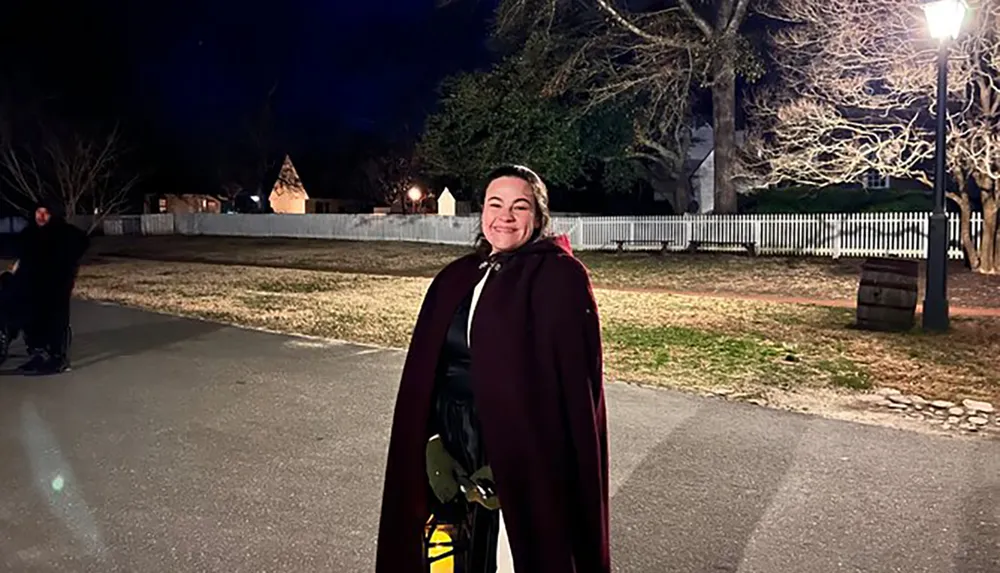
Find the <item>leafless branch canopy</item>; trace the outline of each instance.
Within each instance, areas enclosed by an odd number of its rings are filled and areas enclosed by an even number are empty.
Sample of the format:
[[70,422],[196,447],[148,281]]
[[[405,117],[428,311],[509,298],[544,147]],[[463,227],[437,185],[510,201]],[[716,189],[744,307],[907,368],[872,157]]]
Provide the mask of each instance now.
[[139,175],[124,175],[121,164],[123,152],[119,128],[116,127],[102,136],[91,138],[73,130],[61,136],[43,126],[37,145],[17,145],[12,137],[6,138],[0,148],[0,168],[3,172],[2,180],[5,185],[4,199],[17,209],[25,209],[27,203],[36,203],[44,199],[60,200],[68,215],[85,215],[93,217],[91,229],[97,227],[105,217],[121,212],[127,205],[131,192],[139,180]]
[[[855,181],[870,170],[932,184],[936,98],[936,64],[940,46],[929,37],[921,0],[770,0],[764,11],[789,25],[771,36],[781,81],[778,87],[759,96],[749,108],[756,121],[744,164],[751,178],[764,185],[790,181],[827,184]],[[961,239],[973,268],[988,273],[1000,271],[1000,242],[997,213],[1000,208],[1000,25],[1000,0],[971,0],[962,36],[948,48],[947,138],[946,161],[955,188],[947,193],[960,207]],[[971,203],[969,191],[973,185],[979,189],[984,218],[981,245],[974,244],[969,227]]]
[[739,32],[751,8],[751,0],[678,0],[657,11],[631,11],[615,0],[503,0],[496,16],[500,36],[523,40],[525,29],[536,35],[563,63],[549,80],[547,90],[550,94],[578,93],[592,106],[630,99],[636,111],[633,157],[670,178],[681,175],[690,142],[692,93],[701,89],[717,89],[716,107],[724,111],[715,118],[720,123],[715,143],[718,148],[716,192],[732,199],[730,208],[736,208],[731,162],[735,138],[732,127],[734,96],[725,96],[734,90],[736,73],[753,78],[760,74],[759,60],[747,49],[751,46]]
[[[869,171],[931,183],[932,177],[933,139],[937,44],[928,35],[920,0],[771,0],[761,11],[790,24],[771,36],[780,79],[777,88],[759,94],[749,105],[755,124],[745,163],[759,184],[771,184],[791,180],[819,185],[855,181]],[[951,49],[949,61],[949,164],[974,177],[978,173],[994,180],[1000,155],[996,154],[1000,98],[996,82],[1000,68],[1000,0],[977,0],[970,4],[972,12],[961,38]]]
[[357,174],[359,186],[367,197],[373,200],[380,205],[390,205],[399,197],[415,182],[413,177],[417,170],[411,153],[407,153],[400,150],[390,150],[378,155],[369,157],[360,167]]
[[497,13],[498,34],[514,43],[535,46],[551,60],[560,62],[544,87],[545,95],[579,98],[586,113],[599,106],[627,103],[634,113],[635,136],[630,158],[657,165],[658,170],[669,176],[680,173],[689,137],[690,93],[706,77],[699,56],[706,42],[699,31],[692,27],[679,7],[652,13],[630,14],[614,6],[611,0],[504,0]]

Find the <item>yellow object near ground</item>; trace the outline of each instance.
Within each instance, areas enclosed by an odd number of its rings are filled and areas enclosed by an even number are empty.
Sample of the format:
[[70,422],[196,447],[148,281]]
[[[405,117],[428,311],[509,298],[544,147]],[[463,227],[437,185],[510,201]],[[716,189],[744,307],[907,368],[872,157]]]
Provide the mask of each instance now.
[[[447,554],[454,550],[453,541],[454,526],[450,524],[433,524],[433,515],[431,519],[428,523],[426,533],[430,534],[430,538],[427,549],[427,556],[429,560],[439,556]],[[453,573],[455,565],[454,562],[454,556],[449,556],[444,558],[431,562],[430,573]]]

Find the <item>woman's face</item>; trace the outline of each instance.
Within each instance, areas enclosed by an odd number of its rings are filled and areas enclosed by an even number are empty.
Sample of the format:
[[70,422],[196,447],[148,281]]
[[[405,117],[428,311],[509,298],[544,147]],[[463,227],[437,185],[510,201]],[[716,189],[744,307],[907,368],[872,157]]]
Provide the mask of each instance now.
[[513,251],[526,244],[534,232],[538,224],[535,216],[536,206],[533,192],[529,183],[517,177],[501,177],[491,182],[486,189],[485,200],[481,221],[482,229],[486,239],[493,248],[494,253]]

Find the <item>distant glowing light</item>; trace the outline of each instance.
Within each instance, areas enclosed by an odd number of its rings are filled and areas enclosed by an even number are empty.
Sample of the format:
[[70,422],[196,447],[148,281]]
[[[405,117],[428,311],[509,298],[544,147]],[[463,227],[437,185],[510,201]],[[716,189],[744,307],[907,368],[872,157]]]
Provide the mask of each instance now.
[[51,486],[54,491],[58,492],[62,490],[65,484],[64,479],[61,475],[57,475],[51,482]]
[[407,195],[410,200],[414,202],[418,201],[423,197],[423,193],[419,187],[413,186],[408,190]]
[[260,202],[260,196],[256,195],[254,195],[250,197],[253,202],[258,203]]

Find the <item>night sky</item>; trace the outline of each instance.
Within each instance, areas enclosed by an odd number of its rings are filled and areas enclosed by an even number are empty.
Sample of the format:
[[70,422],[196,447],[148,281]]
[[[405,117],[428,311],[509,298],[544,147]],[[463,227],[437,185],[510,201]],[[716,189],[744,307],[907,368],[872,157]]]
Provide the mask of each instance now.
[[227,139],[242,136],[245,122],[262,108],[269,90],[274,88],[274,114],[282,145],[302,154],[324,154],[335,148],[350,147],[355,137],[398,137],[419,132],[421,122],[436,100],[435,89],[443,76],[488,63],[489,57],[484,45],[491,2],[471,0],[437,10],[432,0],[296,0],[292,2],[237,2],[230,0],[84,0],[75,2],[44,0],[4,0],[0,9],[0,74],[8,97],[58,96],[63,116],[81,120],[120,120],[148,156],[155,152],[158,162],[195,163]]

